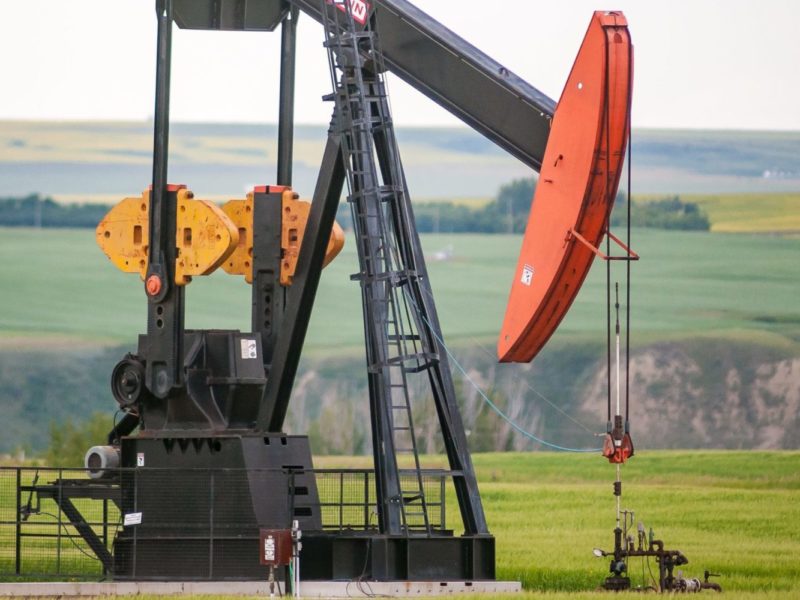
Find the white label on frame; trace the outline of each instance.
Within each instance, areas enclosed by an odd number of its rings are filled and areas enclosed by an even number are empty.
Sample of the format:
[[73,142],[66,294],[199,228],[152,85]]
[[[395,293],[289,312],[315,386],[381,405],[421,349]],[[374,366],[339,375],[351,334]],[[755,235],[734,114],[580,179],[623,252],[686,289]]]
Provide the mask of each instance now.
[[258,358],[257,353],[257,347],[256,340],[252,339],[241,339],[241,355],[242,359],[254,359]]
[[525,264],[523,270],[521,278],[521,283],[527,286],[531,286],[533,276],[534,274],[534,270],[532,266]]
[[141,511],[136,513],[129,513],[124,515],[124,526],[128,526],[137,525],[142,523],[142,515]]

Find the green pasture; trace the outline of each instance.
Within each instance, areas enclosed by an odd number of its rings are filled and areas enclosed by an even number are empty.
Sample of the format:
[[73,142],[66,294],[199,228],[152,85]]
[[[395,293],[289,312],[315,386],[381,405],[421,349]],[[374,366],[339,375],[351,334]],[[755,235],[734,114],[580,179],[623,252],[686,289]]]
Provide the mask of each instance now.
[[[711,223],[711,231],[719,233],[757,233],[789,235],[800,233],[800,192],[770,193],[728,193],[680,194],[681,201],[697,204],[708,216]],[[665,195],[648,195],[634,196],[634,202],[647,202],[665,199]]]
[[712,224],[712,231],[719,232],[744,233],[762,232],[769,233],[800,233],[800,193],[743,194],[724,194],[686,195],[682,197],[685,201],[697,203],[708,214]]
[[[702,576],[704,569],[720,574],[725,598],[742,599],[758,598],[789,600],[800,596],[800,452],[717,452],[662,451],[637,454],[623,469],[624,490],[623,507],[635,511],[636,522],[645,523],[668,548],[681,549],[691,562],[681,569],[686,577]],[[522,581],[527,597],[571,600],[605,597],[593,592],[606,574],[607,560],[592,557],[592,547],[612,548],[615,500],[611,492],[614,468],[598,456],[545,453],[475,454],[474,459],[490,528],[497,539],[498,578]],[[32,556],[25,569],[55,568],[55,541],[50,539],[28,548]],[[94,565],[64,538],[61,547],[62,566],[92,570]],[[7,574],[11,567],[11,528],[0,528],[0,570]],[[316,460],[316,467],[367,466],[369,458],[324,457]],[[0,477],[0,513],[5,521],[13,510],[12,487]],[[634,560],[629,568],[634,585],[651,582],[647,565]],[[452,526],[458,521],[454,499],[450,494],[448,521]],[[58,530],[52,519],[41,515],[33,519],[47,524],[50,532]],[[442,457],[425,457],[428,464],[442,464]]]
[[[632,327],[634,344],[687,337],[706,336],[745,339],[795,352],[800,341],[800,239],[752,235],[634,230],[631,243],[642,259],[632,265]],[[95,343],[132,343],[145,326],[145,300],[139,276],[118,272],[95,245],[92,230],[41,230],[0,228],[0,307],[0,349],[55,349]],[[502,320],[521,240],[520,236],[496,235],[423,235],[431,279],[446,339],[455,344],[492,347]],[[324,271],[306,345],[311,352],[358,352],[362,346],[361,312],[358,285],[348,277],[357,270],[355,247],[350,237],[341,255]],[[196,279],[187,289],[187,328],[249,328],[250,289],[242,279],[220,272]],[[577,338],[601,339],[605,332],[605,265],[598,261],[554,341]],[[624,282],[622,265],[615,262],[612,280]],[[444,251],[445,260],[436,260],[438,251]]]
[[[720,581],[726,591],[759,596],[773,591],[779,599],[800,597],[800,564],[796,559],[800,546],[800,452],[648,451],[634,457],[623,469],[623,509],[628,509],[669,548],[681,549],[691,562],[681,569],[686,577],[702,576],[704,569],[723,575]],[[541,453],[476,454],[474,460],[490,528],[497,538],[498,578],[522,581],[525,591],[539,593],[566,592],[575,593],[593,590],[606,575],[608,563],[591,555],[592,547],[613,548],[614,498],[612,494],[613,467],[596,455]],[[647,564],[634,560],[629,567],[634,585],[650,582]],[[448,498],[448,523],[458,522],[454,498]],[[341,458],[327,457],[316,460],[317,466],[341,465]],[[427,466],[445,466],[442,458],[427,457]],[[349,459],[349,463],[368,467],[370,458]]]

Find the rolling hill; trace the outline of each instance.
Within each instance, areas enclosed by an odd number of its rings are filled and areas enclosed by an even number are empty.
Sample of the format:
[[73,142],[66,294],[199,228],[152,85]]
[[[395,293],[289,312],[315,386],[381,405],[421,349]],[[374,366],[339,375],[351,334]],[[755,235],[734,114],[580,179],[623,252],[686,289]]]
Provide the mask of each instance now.
[[[116,199],[140,192],[149,183],[152,145],[152,122],[40,122],[0,121],[0,197],[36,192],[69,200]],[[763,132],[636,130],[633,136],[633,187],[634,194],[759,192],[800,191],[800,132]],[[271,183],[275,169],[277,131],[274,125],[248,124],[172,123],[170,141],[170,179],[187,184],[202,198],[238,197],[253,185]],[[491,197],[502,184],[517,177],[530,177],[534,173],[468,128],[399,128],[398,138],[413,198],[437,199]],[[312,192],[326,134],[326,126],[296,126],[295,189],[307,196]]]

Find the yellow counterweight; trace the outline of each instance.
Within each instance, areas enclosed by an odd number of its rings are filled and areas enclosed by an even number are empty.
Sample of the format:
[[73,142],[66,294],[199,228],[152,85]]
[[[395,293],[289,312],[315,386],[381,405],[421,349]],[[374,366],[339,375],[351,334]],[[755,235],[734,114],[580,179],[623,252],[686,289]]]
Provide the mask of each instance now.
[[[243,275],[248,283],[252,283],[253,229],[253,193],[248,194],[246,199],[229,201],[221,208],[210,201],[195,199],[191,191],[181,188],[177,193],[176,236],[177,259],[175,266],[175,284],[187,285],[193,276],[209,275],[220,266],[229,274]],[[124,272],[138,273],[144,281],[148,266],[150,191],[145,190],[140,197],[125,198],[111,209],[96,228],[97,244],[115,266]],[[287,188],[281,193],[282,215],[280,282],[285,286],[291,285],[311,205],[301,200],[291,189]],[[344,243],[344,234],[340,226],[334,223],[323,266],[327,266],[340,252]]]

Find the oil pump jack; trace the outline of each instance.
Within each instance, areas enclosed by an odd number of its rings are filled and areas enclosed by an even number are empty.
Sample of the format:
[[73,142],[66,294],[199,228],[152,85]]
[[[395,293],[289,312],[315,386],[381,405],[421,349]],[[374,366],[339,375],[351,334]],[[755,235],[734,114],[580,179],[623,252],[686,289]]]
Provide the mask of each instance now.
[[[303,532],[303,579],[478,580],[494,579],[494,541],[486,522],[394,131],[384,77],[390,71],[543,176],[532,214],[499,346],[500,360],[530,360],[552,334],[577,293],[606,230],[610,208],[617,189],[629,124],[631,49],[625,18],[618,12],[596,12],[559,105],[405,0],[156,0],[158,43],[153,175],[151,189],[114,207],[97,228],[98,244],[118,268],[142,276],[147,302],[147,331],[112,373],[112,392],[124,415],[109,435],[108,444],[87,453],[87,468],[98,478],[120,466],[121,512],[146,515],[140,525],[118,532],[112,557],[104,556],[116,578],[193,579],[199,557],[214,562],[215,578],[264,578],[256,557],[259,527],[285,527],[296,519]],[[173,23],[190,30],[282,31],[277,184],[257,187],[246,197],[219,207],[168,181],[170,60]],[[352,278],[361,288],[374,465],[376,525],[362,531],[323,532],[308,437],[282,432],[294,380],[323,266],[335,258],[344,241],[335,217],[344,186],[352,211],[359,270]],[[321,23],[330,63],[332,119],[312,202],[300,201],[291,186],[296,26],[300,13]],[[432,527],[414,431],[411,381],[418,380],[435,406],[464,533],[460,536]],[[209,274],[219,267],[252,285],[252,331],[188,330],[184,327],[185,297],[192,277]],[[207,484],[175,473],[218,469],[226,502],[233,498],[241,509],[224,538],[212,538],[208,523],[219,494],[209,505],[192,503]],[[161,529],[148,529],[148,515],[159,515]],[[288,488],[284,471],[292,471]]]

